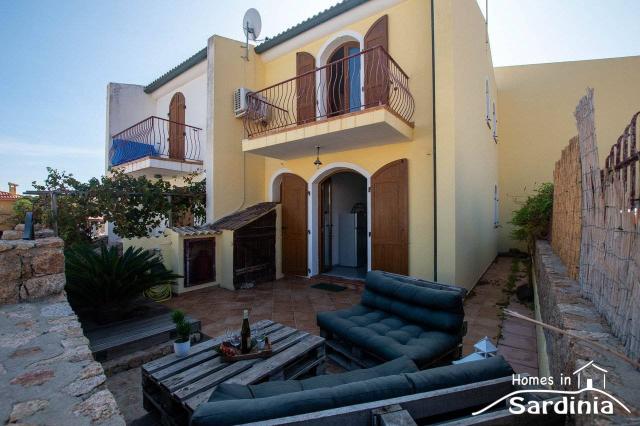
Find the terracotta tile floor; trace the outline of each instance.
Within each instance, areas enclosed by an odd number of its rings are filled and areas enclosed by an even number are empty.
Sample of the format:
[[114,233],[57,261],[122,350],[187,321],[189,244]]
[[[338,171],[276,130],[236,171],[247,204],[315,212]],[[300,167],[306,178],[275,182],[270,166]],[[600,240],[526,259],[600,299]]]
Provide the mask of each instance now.
[[[317,312],[343,309],[359,302],[363,284],[348,284],[346,291],[332,292],[310,288],[315,283],[329,281],[325,279],[286,278],[273,282],[258,284],[252,289],[232,291],[219,288],[213,288],[195,291],[172,299],[166,303],[170,307],[182,310],[201,321],[203,333],[210,336],[222,335],[227,328],[240,328],[243,309],[249,309],[251,322],[268,319],[318,335],[319,331],[315,320]],[[463,355],[473,352],[473,344],[485,336],[490,337],[494,343],[501,337],[498,347],[500,352],[513,364],[516,371],[537,373],[537,356],[534,327],[520,320],[506,319],[501,333],[500,307],[495,304],[505,300],[504,286],[510,273],[511,259],[499,257],[485,274],[465,303],[465,309],[468,331],[463,341]],[[512,297],[510,308],[532,317],[531,311]]]
[[211,336],[222,335],[227,328],[239,328],[242,321],[242,313],[244,309],[249,309],[252,323],[265,318],[318,335],[319,331],[315,320],[317,312],[343,309],[351,306],[360,300],[362,285],[349,284],[343,292],[332,292],[311,288],[311,285],[326,280],[297,278],[286,278],[273,282],[257,284],[254,288],[234,291],[218,288],[203,289],[175,297],[166,303],[169,307],[181,309],[192,316],[201,320],[203,333]]

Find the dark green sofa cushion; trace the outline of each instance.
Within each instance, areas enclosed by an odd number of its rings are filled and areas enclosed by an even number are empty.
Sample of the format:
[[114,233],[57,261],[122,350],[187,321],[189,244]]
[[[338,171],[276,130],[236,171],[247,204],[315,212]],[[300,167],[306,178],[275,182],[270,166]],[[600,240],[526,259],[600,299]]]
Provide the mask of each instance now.
[[406,357],[403,357],[387,362],[371,368],[357,370],[336,374],[321,375],[301,380],[275,381],[267,382],[255,385],[223,384],[219,385],[210,397],[209,402],[235,399],[244,399],[261,398],[306,390],[311,390],[321,388],[328,388],[349,383],[363,381],[375,378],[398,374],[415,372],[419,371],[415,363]]
[[253,399],[248,404],[246,399],[218,400],[201,404],[193,414],[191,422],[193,426],[215,425],[222,426],[253,422],[324,410],[361,403],[387,399],[432,390],[440,389],[508,376],[514,373],[501,356],[485,360],[425,370],[412,373],[404,373],[343,384],[326,388],[312,389],[266,397]]
[[403,318],[410,322],[417,323],[430,329],[453,333],[459,332],[464,319],[463,302],[462,295],[457,292],[424,287],[384,275],[378,271],[370,271],[367,275],[364,292],[361,301],[362,305],[375,309],[379,309]]
[[412,323],[403,318],[390,314],[385,311],[371,308],[361,305],[356,305],[351,308],[330,312],[322,312],[317,315],[317,322],[320,327],[333,333],[341,339],[345,340],[374,354],[385,360],[391,360],[405,355],[420,366],[427,364],[456,347],[461,340],[461,336],[427,328],[419,324]]

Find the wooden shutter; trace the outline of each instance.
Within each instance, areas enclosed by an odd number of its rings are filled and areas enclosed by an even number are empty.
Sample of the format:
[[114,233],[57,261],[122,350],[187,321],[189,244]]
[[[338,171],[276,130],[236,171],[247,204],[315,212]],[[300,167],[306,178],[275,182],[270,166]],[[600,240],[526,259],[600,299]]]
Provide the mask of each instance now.
[[282,175],[281,197],[282,211],[282,265],[283,273],[303,276],[307,276],[307,184],[303,179],[294,174],[287,173]]
[[297,116],[297,123],[300,124],[315,120],[316,110],[316,91],[315,72],[310,72],[315,70],[315,60],[314,56],[306,52],[297,52],[296,57],[296,75],[299,76],[306,73],[310,73],[302,77],[296,79],[296,94]]
[[[389,84],[389,68],[387,55],[378,49],[365,53],[365,72],[364,79],[365,101],[366,107],[386,104],[388,100]],[[388,53],[388,16],[384,15],[372,24],[364,38],[364,48],[365,50],[378,46],[382,46]]]
[[184,95],[180,92],[176,92],[173,96],[170,102],[169,113],[169,157],[175,159],[184,160],[185,150],[185,108],[186,108]]
[[408,159],[401,159],[392,162],[379,169],[371,178],[372,224],[372,269],[407,275],[408,272]]

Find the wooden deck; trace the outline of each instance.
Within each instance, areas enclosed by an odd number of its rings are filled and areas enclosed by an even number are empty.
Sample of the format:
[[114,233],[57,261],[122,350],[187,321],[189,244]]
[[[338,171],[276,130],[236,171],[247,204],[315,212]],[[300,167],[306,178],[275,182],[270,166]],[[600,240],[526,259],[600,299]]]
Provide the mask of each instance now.
[[[101,362],[158,344],[167,342],[175,338],[175,325],[172,320],[169,312],[148,318],[128,320],[90,330],[85,333],[90,342],[89,346],[96,360]],[[187,315],[186,320],[191,324],[192,333],[200,332],[201,327],[200,321]]]

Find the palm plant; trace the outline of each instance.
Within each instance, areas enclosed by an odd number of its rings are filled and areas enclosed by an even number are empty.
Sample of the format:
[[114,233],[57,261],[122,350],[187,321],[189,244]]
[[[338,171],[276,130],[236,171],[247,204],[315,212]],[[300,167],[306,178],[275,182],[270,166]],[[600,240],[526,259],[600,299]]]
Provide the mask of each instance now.
[[145,291],[153,286],[170,283],[180,276],[165,268],[158,256],[151,252],[138,248],[129,247],[121,257],[115,247],[107,248],[103,246],[98,251],[87,245],[78,245],[66,251],[66,290],[71,303],[81,313],[88,313],[99,322],[111,321],[126,317]]

